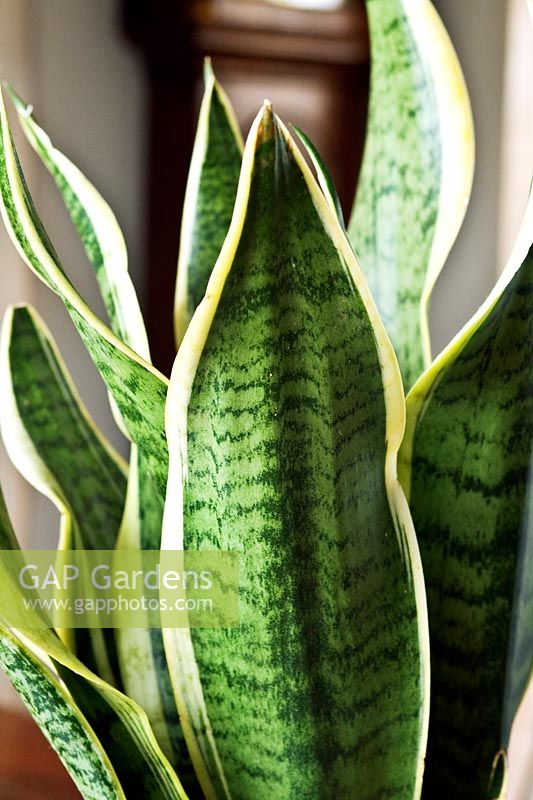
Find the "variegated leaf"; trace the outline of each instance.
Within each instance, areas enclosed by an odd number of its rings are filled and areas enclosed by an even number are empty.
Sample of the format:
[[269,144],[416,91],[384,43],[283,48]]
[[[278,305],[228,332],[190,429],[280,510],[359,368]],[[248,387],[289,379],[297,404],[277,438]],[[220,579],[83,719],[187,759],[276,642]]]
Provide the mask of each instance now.
[[[532,564],[533,532],[531,509],[533,436],[531,424],[533,417],[533,197],[519,239],[506,269],[484,305],[413,387],[407,398],[408,426],[402,451],[401,478],[408,493],[419,540],[427,584],[432,648],[432,707],[425,784],[426,797],[483,798],[497,796],[505,771],[511,726],[533,672],[533,579]],[[491,794],[487,791],[494,762],[496,767]]]
[[210,59],[206,59],[204,71],[205,91],[200,114],[188,180],[182,221],[175,302],[175,329],[177,344],[181,342],[192,315],[204,295],[209,278],[228,230],[235,200],[242,155],[242,137],[232,108],[224,91],[216,79],[212,69]]
[[245,151],[234,217],[204,298],[191,321],[175,362],[167,404],[167,431],[171,460],[164,524],[163,547],[236,549],[240,554],[241,625],[234,629],[165,630],[165,646],[186,736],[207,799],[260,800],[275,797],[357,797],[363,800],[385,795],[408,800],[420,794],[428,713],[428,643],[424,590],[417,547],[407,505],[396,476],[396,454],[404,431],[404,401],[397,361],[366,284],[344,234],[287,131],[266,105],[252,127]]
[[427,314],[430,294],[460,228],[467,205],[472,181],[474,159],[473,128],[469,100],[455,52],[442,23],[430,0],[366,0],[371,42],[371,82],[369,115],[364,155],[355,202],[348,230],[350,239],[360,260],[397,353],[406,390],[410,387],[431,359]]

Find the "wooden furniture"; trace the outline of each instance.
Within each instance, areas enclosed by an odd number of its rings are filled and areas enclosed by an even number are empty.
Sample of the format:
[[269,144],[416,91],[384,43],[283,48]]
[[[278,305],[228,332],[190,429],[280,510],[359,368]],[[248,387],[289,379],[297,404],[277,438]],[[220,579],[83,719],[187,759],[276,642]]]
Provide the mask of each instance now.
[[2,744],[0,748],[0,800],[80,800],[81,796],[56,755],[33,720],[25,714],[0,708],[0,740]]
[[156,364],[168,374],[175,354],[171,320],[181,211],[196,121],[196,114],[202,90],[201,75],[203,55],[211,54],[215,70],[230,96],[245,132],[264,98],[268,97],[285,121],[297,123],[316,143],[333,175],[345,209],[351,205],[362,148],[368,89],[368,44],[366,20],[362,2],[353,1],[335,12],[313,12],[285,8],[254,0],[192,0],[183,3],[172,0],[123,0],[123,19],[126,32],[143,53],[148,77],[150,104],[148,169],[146,195],[147,240],[146,244],[147,320]]

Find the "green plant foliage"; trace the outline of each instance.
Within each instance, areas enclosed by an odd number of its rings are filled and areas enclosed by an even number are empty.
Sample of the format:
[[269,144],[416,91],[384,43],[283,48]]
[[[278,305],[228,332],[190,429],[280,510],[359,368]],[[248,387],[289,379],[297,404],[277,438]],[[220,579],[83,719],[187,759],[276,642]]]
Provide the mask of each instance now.
[[[28,307],[10,308],[4,319],[0,344],[0,367],[2,387],[0,426],[3,440],[14,464],[29,482],[53,501],[62,516],[59,549],[113,549],[122,517],[126,488],[125,464],[98,432],[76,391],[51,335],[34,310]],[[85,663],[109,682],[119,686],[120,680],[114,637],[111,631],[95,630],[89,631],[79,630],[72,645],[77,652],[83,652]]]
[[107,756],[95,734],[69,695],[52,674],[15,636],[0,626],[0,665],[51,745],[55,749],[85,800],[125,800],[125,796]]
[[191,164],[185,200],[181,232],[175,302],[175,329],[177,343],[181,342],[192,315],[204,296],[210,275],[229,227],[235,200],[242,156],[242,136],[227,96],[214,76],[210,61],[206,59],[204,67],[205,90]]
[[149,347],[145,329],[135,290],[128,272],[128,259],[125,241],[115,216],[103,198],[73,163],[57,150],[46,133],[35,120],[32,107],[28,106],[12,88],[7,88],[17,111],[20,125],[28,140],[49,171],[54,180],[77,231],[97,280],[112,328],[116,335],[144,358],[150,360]]
[[367,0],[371,45],[371,87],[368,126],[363,162],[349,228],[350,239],[360,259],[397,354],[406,390],[410,387],[431,359],[427,314],[430,293],[461,225],[468,201],[473,172],[473,131],[469,101],[456,55],[441,22],[429,0],[414,3],[409,0]]
[[[109,758],[127,797],[144,796],[159,800],[188,800],[186,795],[175,773],[157,743],[145,713],[137,704],[93,673],[64,645],[54,632],[34,622],[35,611],[28,610],[28,628],[22,632],[36,654],[47,663],[53,662],[72,693],[81,713],[74,707],[82,726],[91,726],[98,740],[94,744],[94,758],[100,759],[99,752],[103,749]],[[61,750],[61,758],[72,760],[71,775],[79,757],[80,742],[73,738],[70,742],[63,737],[57,742],[57,716],[63,713],[61,698],[57,698],[58,706],[55,714],[45,714],[42,709],[35,709],[39,722],[49,737],[54,737],[54,747]],[[0,490],[0,550],[18,550],[19,546],[12,528]],[[10,585],[13,592],[20,593],[20,587],[14,583],[12,574],[0,559],[0,580]],[[10,662],[8,653],[4,659],[8,669]],[[74,771],[73,777],[76,781],[80,776]],[[22,679],[13,672],[13,679]],[[4,622],[0,609],[0,623]],[[27,690],[20,681],[21,689]],[[115,797],[111,794],[102,797]]]
[[[10,89],[23,131],[54,179],[94,270],[111,326],[117,337],[149,363],[150,357],[148,341],[136,294],[128,272],[127,251],[123,236],[113,213],[103,198],[76,167],[54,146],[46,133],[37,123],[30,108]],[[184,744],[164,656],[162,638],[160,631],[123,630],[116,633],[121,676],[128,694],[141,703],[147,712],[159,741],[172,763],[180,767],[186,784],[194,788],[195,781]],[[150,470],[145,448],[132,444],[126,508],[117,543],[115,535],[100,543],[102,548],[117,546],[123,549],[159,548],[160,544],[167,459],[166,448],[163,441],[158,459],[161,472],[159,481]],[[97,490],[83,481],[89,495],[103,496],[108,492],[106,470],[99,470]],[[84,474],[83,458],[78,455],[84,449],[73,447],[70,454],[78,472]],[[118,424],[135,443],[136,437],[129,432],[119,409],[113,404]],[[109,680],[110,670],[102,669],[101,657],[93,663],[99,674]],[[92,519],[82,515],[78,525],[91,530]],[[34,398],[34,414],[42,415],[44,410],[38,398]],[[27,371],[38,369],[33,362],[39,355],[34,353],[27,363]],[[124,509],[124,489],[116,510],[121,516]],[[98,546],[86,537],[75,546]],[[55,454],[49,450],[42,456],[47,466]],[[74,479],[74,502],[79,502],[77,483]],[[92,631],[91,638],[98,639],[99,631]],[[110,632],[104,635],[109,640],[114,635]],[[16,459],[16,442],[12,454]],[[25,381],[20,381],[21,392]],[[114,524],[109,517],[108,526]]]
[[483,308],[413,388],[408,398],[409,432],[404,448],[404,477],[423,558],[428,594],[432,651],[432,711],[425,783],[426,797],[484,798],[495,757],[508,749],[512,721],[531,677],[533,662],[533,562],[527,559],[533,545],[530,504],[531,500],[533,385],[533,199],[511,262]]
[[[239,629],[190,631],[201,688],[182,681],[185,670],[176,653],[181,637],[165,630],[165,641],[182,715],[205,719],[223,769],[202,785],[207,796],[243,798],[350,796],[357,784],[357,797],[413,797],[420,782],[425,736],[427,642],[423,588],[409,512],[395,476],[395,453],[402,438],[404,406],[400,377],[393,352],[345,236],[285,129],[266,106],[255,122],[247,144],[233,222],[210,282],[210,294],[191,322],[175,363],[168,401],[167,430],[171,459],[168,514],[165,518],[164,546],[231,549],[240,552],[241,620]],[[206,738],[204,721],[196,738]],[[182,540],[179,531],[179,516],[183,516]]]
[[[37,611],[28,609],[28,629],[9,631],[7,605],[0,609],[0,663],[86,800],[379,800],[505,800],[509,775],[508,750],[511,728],[533,675],[533,308],[533,199],[509,264],[479,312],[432,363],[427,320],[429,296],[464,218],[473,172],[473,129],[468,97],[455,52],[430,0],[367,0],[372,57],[371,94],[366,146],[354,208],[346,231],[336,190],[318,151],[302,131],[295,129],[317,173],[316,181],[287,128],[265,102],[244,145],[229,101],[206,61],[204,94],[185,199],[176,291],[175,324],[179,347],[170,381],[153,367],[144,323],[129,272],[126,245],[114,214],[95,188],[53,144],[26,104],[9,88],[25,136],[53,177],[88,257],[104,302],[109,326],[88,307],[63,268],[32,202],[0,97],[0,211],[11,239],[25,263],[63,302],[108,390],[116,423],[132,444],[128,468],[89,418],[47,327],[29,305],[7,309],[0,339],[0,430],[12,462],[34,487],[53,501],[61,514],[59,549],[174,550],[230,550],[240,554],[240,623],[237,627],[53,631],[38,623]],[[0,490],[0,547],[23,559]],[[0,579],[9,599],[20,600],[21,589],[1,558]]]
[[[33,205],[15,150],[3,101],[0,107],[0,194],[2,215],[9,234],[26,263],[46,285],[61,297],[87,349],[117,405],[124,428],[133,442],[139,446],[146,463],[146,469],[160,494],[165,495],[167,468],[164,457],[164,407],[168,382],[156,369],[114,335],[87,306],[66,275]],[[153,431],[161,431],[160,437]]]

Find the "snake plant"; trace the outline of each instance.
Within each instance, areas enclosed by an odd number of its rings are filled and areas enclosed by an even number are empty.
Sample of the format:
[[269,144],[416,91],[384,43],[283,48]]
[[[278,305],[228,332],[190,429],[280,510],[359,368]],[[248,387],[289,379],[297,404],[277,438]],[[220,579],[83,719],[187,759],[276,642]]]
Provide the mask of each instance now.
[[[28,620],[28,628],[14,630],[0,607],[0,663],[86,800],[147,800],[384,800],[486,800],[507,797],[511,726],[530,682],[533,664],[532,324],[533,204],[530,200],[517,244],[491,295],[445,350],[432,361],[427,319],[430,294],[461,226],[470,193],[474,160],[473,129],[468,96],[454,49],[430,0],[367,0],[372,56],[368,136],[354,206],[347,224],[321,155],[302,131],[288,129],[265,102],[244,143],[228,98],[206,62],[205,87],[183,212],[175,304],[176,358],[170,378],[153,367],[140,308],[128,273],[126,246],[115,216],[96,189],[53,144],[26,104],[9,88],[22,130],[56,183],[100,287],[108,321],[97,318],[67,275],[37,213],[18,158],[3,101],[0,107],[0,193],[3,221],[23,261],[63,302],[108,390],[115,421],[131,444],[129,463],[123,461],[92,422],[48,329],[34,308],[24,305],[7,309],[0,338],[0,429],[8,453],[21,475],[56,505],[61,516],[58,550],[173,551],[233,551],[239,558],[240,617],[238,626],[54,630]],[[16,593],[6,554],[20,549],[0,494],[1,582]]]

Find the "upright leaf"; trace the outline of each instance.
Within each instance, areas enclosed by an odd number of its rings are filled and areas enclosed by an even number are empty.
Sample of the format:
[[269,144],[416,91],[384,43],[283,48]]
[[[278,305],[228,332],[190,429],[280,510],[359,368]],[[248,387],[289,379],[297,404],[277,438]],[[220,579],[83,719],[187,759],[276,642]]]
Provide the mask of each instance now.
[[343,232],[285,128],[266,106],[255,121],[245,150],[237,200],[231,227],[203,300],[194,315],[176,359],[167,404],[167,434],[171,459],[163,538],[165,548],[222,548],[240,552],[241,620],[238,629],[165,630],[165,646],[186,735],[207,798],[255,800],[277,797],[393,797],[408,800],[420,793],[427,721],[428,643],[424,591],[416,543],[407,505],[396,477],[396,455],[404,430],[404,401],[397,361],[365,282]]
[[204,71],[205,87],[185,197],[181,231],[175,302],[175,329],[177,344],[181,342],[192,315],[204,295],[209,278],[228,230],[235,200],[242,156],[242,137],[232,108],[224,91],[215,78],[210,61],[206,58]]
[[489,298],[470,322],[413,387],[408,397],[408,428],[402,452],[402,480],[409,495],[427,582],[432,650],[432,708],[425,785],[427,798],[486,798],[493,762],[499,752],[502,756],[491,791],[498,792],[512,722],[533,671],[533,576],[531,554],[533,539],[531,511],[533,437],[531,427],[533,416],[533,199],[530,200],[524,226],[508,266]]
[[[21,474],[39,491],[49,497],[62,514],[60,549],[113,549],[123,513],[126,488],[126,466],[99,433],[77,393],[51,335],[34,310],[28,307],[8,308],[2,327],[0,342],[0,428],[4,443],[13,462]],[[111,631],[95,630],[90,632],[79,629],[75,636],[77,652],[92,669],[113,684],[120,685],[114,639]]]
[[349,238],[358,255],[397,353],[406,389],[410,387],[431,359],[427,314],[429,296],[462,223],[470,192],[474,163],[473,129],[469,100],[457,58],[447,34],[430,0],[367,0],[371,45],[371,91],[366,143],[356,199],[349,226]]
[[99,432],[80,398],[52,337],[35,310],[28,306],[9,307],[4,318],[0,343],[0,377],[2,389],[0,404],[0,425],[4,442],[13,460],[29,482],[52,499],[68,517],[64,522],[65,549],[72,549],[72,516],[76,521],[76,528],[85,549],[112,549],[122,517],[126,483],[127,465]]
[[[122,676],[127,693],[146,710],[158,741],[165,754],[178,770],[185,789],[193,800],[198,796],[199,788],[184,739],[165,656],[162,632],[158,629],[124,629],[115,631]],[[159,492],[154,492],[151,476],[146,474],[146,464],[141,450],[132,452],[126,509],[117,544],[117,549],[160,549],[163,501]],[[166,447],[161,459],[167,459]]]
[[317,179],[326,199],[330,206],[337,216],[340,226],[345,228],[343,213],[341,203],[332,178],[327,169],[317,148],[308,136],[297,126],[293,127],[305,148],[317,174]]

